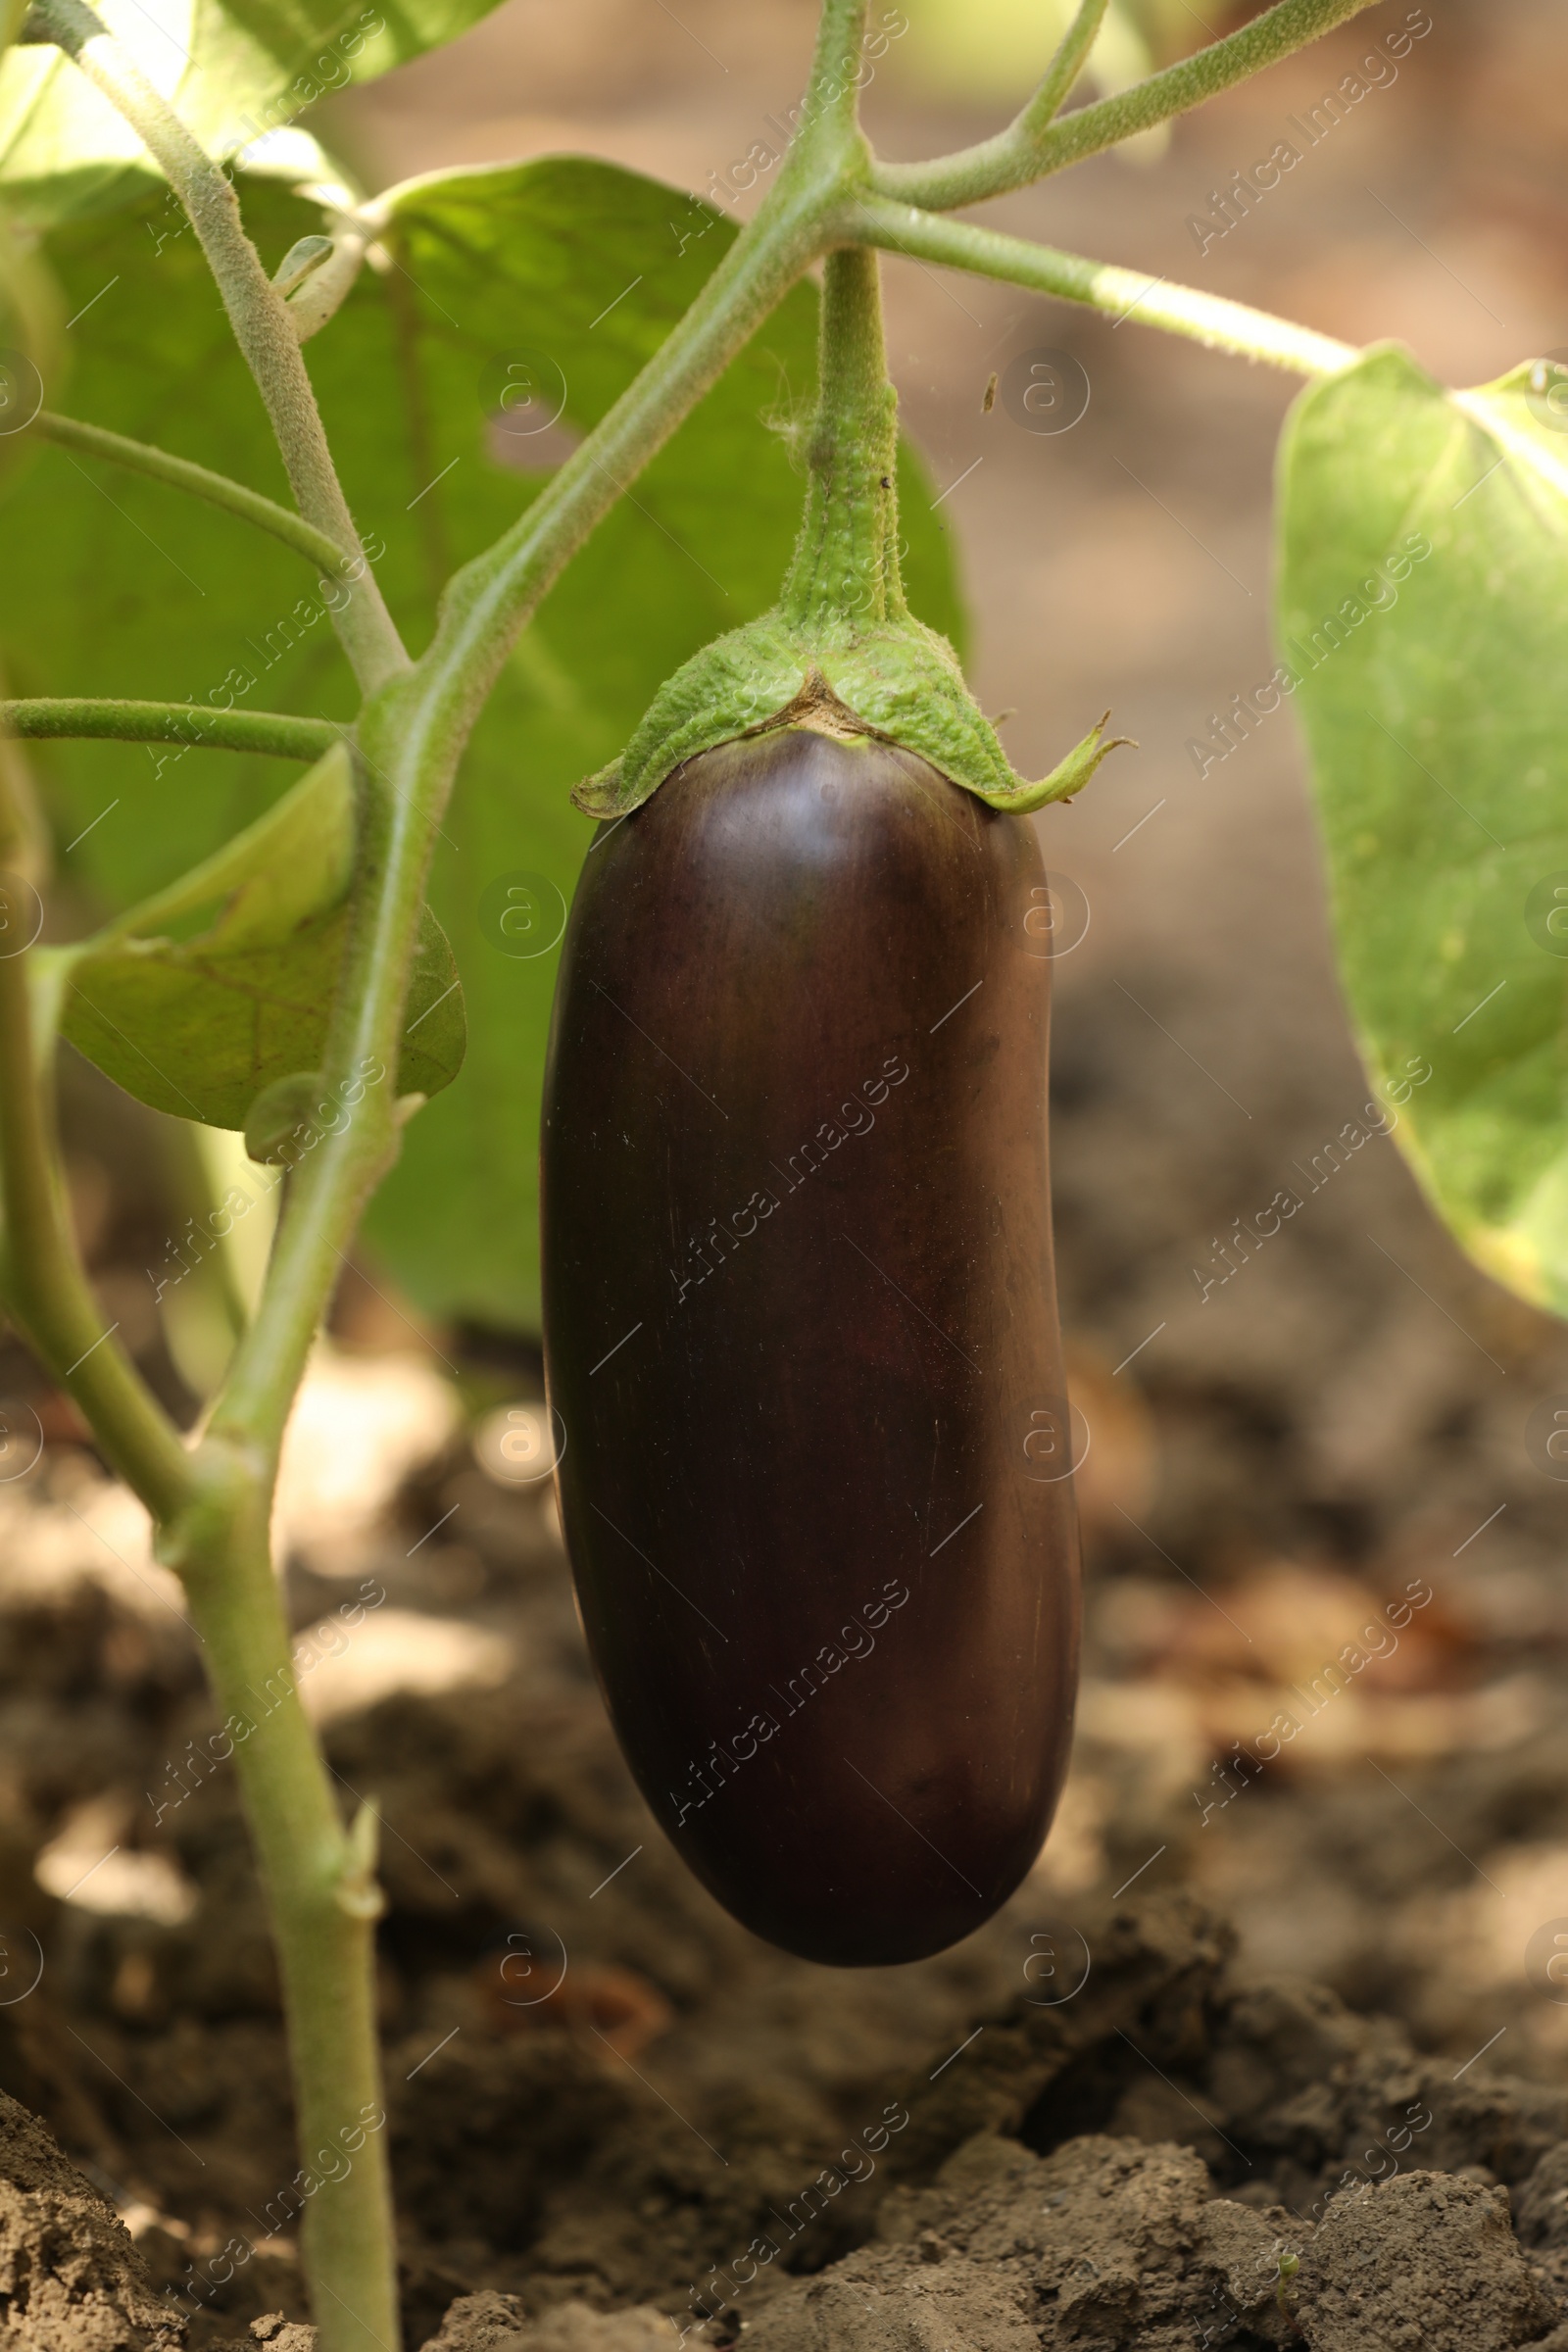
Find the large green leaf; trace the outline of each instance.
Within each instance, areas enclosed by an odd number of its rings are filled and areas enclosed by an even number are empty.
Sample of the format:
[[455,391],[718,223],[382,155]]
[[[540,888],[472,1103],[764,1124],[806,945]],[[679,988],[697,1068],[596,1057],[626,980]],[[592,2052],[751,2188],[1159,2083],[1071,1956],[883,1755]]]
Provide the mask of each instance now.
[[[429,1309],[528,1328],[537,1320],[537,1135],[540,1080],[562,915],[593,828],[569,807],[568,789],[621,747],[662,680],[702,644],[771,603],[786,565],[805,493],[791,430],[809,414],[815,375],[815,291],[803,284],[769,321],[564,573],[510,662],[464,763],[429,886],[464,977],[469,1044],[462,1079],[406,1129],[403,1157],[371,1207],[369,1233],[401,1281]],[[427,636],[438,581],[523,510],[547,477],[515,466],[596,421],[681,315],[734,232],[688,197],[604,165],[559,159],[414,183],[388,201],[385,237],[397,266],[366,276],[307,353],[356,514],[379,555],[376,573],[415,647]],[[20,692],[152,695],[352,715],[354,694],[310,572],[227,517],[47,448],[0,513],[4,545],[27,557],[0,563],[0,652]],[[51,240],[73,311],[108,286],[80,327],[73,411],[287,495],[215,297],[186,239],[154,259],[144,214],[73,227]],[[46,747],[61,841],[90,829],[67,861],[113,906],[147,895],[258,813],[276,790],[276,765],[194,749],[179,758],[101,744]],[[910,598],[923,619],[957,633],[949,548],[920,469],[906,456],[902,469]],[[305,207],[272,189],[246,190],[246,216],[270,263],[315,222]]]
[[[270,809],[211,858],[114,923],[84,950],[44,950],[67,962],[60,1028],[75,1047],[127,1092],[165,1112],[220,1127],[240,1129],[259,1094],[288,1076],[319,1070],[345,937],[354,836],[353,769],[346,749],[334,748]],[[441,1092],[459,1074],[465,1042],[462,993],[449,944],[426,908],[405,1017],[404,1045],[396,1080],[399,1094]]]
[[[226,159],[263,134],[281,128],[332,90],[369,78],[453,38],[487,13],[497,0],[98,0],[99,15],[210,153]],[[44,224],[143,196],[158,176],[135,133],[61,51],[46,44],[12,48],[0,63],[0,187],[19,216]],[[183,232],[183,219],[171,196],[144,229],[157,245]]]
[[1281,459],[1280,628],[1306,733],[1329,865],[1340,964],[1368,1067],[1399,1120],[1396,1135],[1438,1210],[1479,1263],[1527,1298],[1568,1313],[1568,722],[1561,627],[1568,605],[1568,435],[1551,400],[1557,377],[1539,365],[1479,393],[1447,394],[1398,349],[1384,349],[1302,395],[1289,418]]

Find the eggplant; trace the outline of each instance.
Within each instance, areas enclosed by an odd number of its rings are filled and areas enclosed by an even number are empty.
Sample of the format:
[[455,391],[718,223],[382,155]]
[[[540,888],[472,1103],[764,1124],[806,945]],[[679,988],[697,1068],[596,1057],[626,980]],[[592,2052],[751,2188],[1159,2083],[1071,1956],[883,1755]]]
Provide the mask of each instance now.
[[990,809],[916,755],[885,742],[786,726],[702,753],[592,845],[570,913],[553,1013],[542,1135],[544,1327],[548,1393],[563,1437],[557,1491],[586,1641],[612,1720],[638,1786],[679,1853],[728,1912],[776,1946],[835,1967],[910,1961],[943,1949],[986,1921],[1031,1869],[1050,1824],[1068,1757],[1079,1632],[1077,1535],[1053,1262],[1048,1155],[1049,961],[1031,925],[1046,879],[1032,825]]

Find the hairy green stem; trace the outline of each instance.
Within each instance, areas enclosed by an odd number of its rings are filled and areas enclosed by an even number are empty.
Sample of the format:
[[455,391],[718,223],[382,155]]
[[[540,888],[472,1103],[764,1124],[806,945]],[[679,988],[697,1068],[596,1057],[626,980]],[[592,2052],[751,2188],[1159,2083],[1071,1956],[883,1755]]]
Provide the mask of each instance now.
[[[375,2028],[372,1933],[378,1902],[368,1842],[343,1835],[323,1759],[290,1684],[241,1740],[232,1723],[256,1685],[288,1676],[287,1631],[268,1552],[268,1523],[280,1433],[305,1364],[302,1350],[269,1426],[230,1446],[209,1433],[194,1466],[153,1409],[146,1429],[130,1429],[135,1405],[111,1385],[122,1368],[96,1329],[68,1380],[91,1379],[107,1393],[81,1397],[92,1424],[162,1523],[165,1553],[181,1571],[230,1734],[267,1889],[283,1984],[301,2156],[288,2215],[303,2208],[306,2260],[320,2352],[397,2352],[400,2339],[394,2241]],[[136,129],[185,203],[269,412],[303,517],[329,542],[331,574],[359,566],[353,590],[333,612],[340,639],[367,693],[408,672],[408,660],[366,560],[333,467],[293,321],[244,231],[230,185],[81,0],[40,0],[33,15]],[[11,1238],[8,1273],[47,1351],[58,1360],[75,1300],[68,1252],[39,1250],[58,1230],[58,1180],[32,1105],[25,983],[0,959],[0,1154]],[[327,1296],[323,1284],[311,1300],[312,1330]],[[360,888],[373,888],[374,858],[365,861]],[[408,957],[390,993],[402,1002]],[[188,1509],[192,1477],[202,1490]]]
[[[364,562],[363,550],[332,463],[294,323],[244,229],[230,182],[84,0],[35,0],[29,22],[58,43],[137,133],[179,196],[196,230],[223,300],[238,344],[261,392],[302,514],[347,558]],[[367,569],[349,599],[334,613],[334,623],[361,684],[368,691],[408,668],[408,659],[374,578]]]
[[393,2216],[375,2019],[374,1924],[382,1905],[374,1884],[373,1814],[346,1832],[319,1745],[299,1702],[282,1595],[268,1550],[269,1481],[211,1445],[204,1449],[207,1490],[164,1541],[164,1557],[180,1573],[253,1836],[279,1957],[295,2097],[300,2168],[291,2180],[279,2180],[261,2219],[278,2232],[300,2222],[319,2343],[338,2352],[397,2352],[402,2342],[393,2259]]
[[874,622],[903,616],[906,611],[898,563],[897,397],[887,375],[877,258],[868,246],[843,248],[826,258],[821,308],[819,399],[808,450],[808,485],[805,517],[779,604],[785,619],[804,625],[848,616]]
[[1005,129],[987,140],[927,164],[876,164],[872,181],[877,193],[937,212],[966,205],[1018,188],[1102,151],[1196,106],[1299,49],[1367,7],[1374,0],[1277,0],[1277,5],[1233,33],[1144,81],[1053,122],[1037,120],[1035,99]]
[[348,555],[326,532],[256,491],[194,463],[102,427],[43,410],[28,429],[59,446],[108,461],[193,495],[263,529],[297,552],[329,579],[362,577],[367,561],[363,555]]
[[[302,2167],[270,2200],[279,2230],[300,2216],[320,2352],[396,2352],[400,2342],[392,2216],[374,2010],[373,1922],[379,1911],[372,1839],[344,1833],[324,1761],[294,1689],[282,1596],[267,1548],[276,1453],[208,1436],[190,1455],[97,1312],[71,1237],[47,1098],[37,1065],[34,1030],[40,1026],[22,953],[0,956],[0,1188],[5,1209],[4,1292],[25,1336],[79,1404],[109,1457],[158,1522],[161,1556],[180,1574],[250,1817],[279,1957]],[[0,876],[0,937],[24,935],[33,902],[25,886]]]
[[19,802],[13,776],[0,762],[0,1296],[28,1344],[81,1409],[110,1461],[158,1520],[186,1505],[196,1488],[192,1462],[173,1425],[147,1387],[93,1298],[72,1229],[55,1128],[53,1089],[44,1054],[53,1042],[54,1021],[41,1017],[29,980],[29,951],[42,906],[24,871],[31,853],[29,813]]
[[803,104],[804,154],[821,161],[825,139],[838,138],[858,146],[858,91],[865,77],[862,50],[867,0],[822,0],[811,70]]
[[214,710],[204,706],[89,698],[35,698],[0,702],[0,733],[26,739],[102,739],[140,743],[167,742],[191,747],[233,750],[313,762],[344,737],[344,730],[330,722],[285,713]]
[[[348,1100],[359,1072],[378,1068],[379,1079],[361,1090],[351,1111],[294,1173],[272,1248],[268,1280],[251,1325],[240,1342],[210,1419],[214,1437],[235,1442],[271,1477],[295,1393],[363,1208],[396,1155],[399,1113],[392,1092],[399,1059],[403,1012],[434,827],[430,795],[366,787],[362,768],[361,818],[349,941],[323,1058],[324,1085]],[[359,722],[367,768],[391,775],[399,759],[398,702],[383,695]]]
[[884,199],[864,199],[846,215],[846,226],[868,242],[896,254],[967,270],[1090,307],[1123,320],[1160,328],[1206,346],[1312,377],[1336,374],[1361,359],[1360,349],[1275,316],[1146,274],[1073,255]]
[[111,1462],[158,1520],[166,1519],[186,1504],[194,1489],[193,1466],[176,1431],[146,1386],[92,1296],[72,1233],[54,1130],[52,1091],[38,1061],[25,947],[37,915],[34,896],[20,876],[0,873],[0,1187],[5,1228],[0,1279],[6,1306],[42,1362],[78,1405]]
[[1109,0],[1082,0],[1076,16],[1063,34],[1041,84],[1016,119],[1014,127],[1022,140],[1034,144],[1055,119],[1084,69],[1107,11]]

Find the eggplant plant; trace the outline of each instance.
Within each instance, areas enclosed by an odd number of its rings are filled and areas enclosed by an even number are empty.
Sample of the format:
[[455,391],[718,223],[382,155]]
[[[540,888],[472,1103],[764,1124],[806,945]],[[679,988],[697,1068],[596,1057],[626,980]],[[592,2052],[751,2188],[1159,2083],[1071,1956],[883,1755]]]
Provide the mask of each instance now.
[[[1048,1828],[1070,1740],[1078,1610],[1070,1430],[1054,1298],[1046,1120],[1048,986],[1037,812],[1075,794],[1115,743],[1082,712],[1043,781],[1018,779],[963,682],[954,592],[917,462],[900,443],[880,323],[879,254],[987,276],[1304,377],[1280,459],[1279,665],[1246,711],[1299,707],[1312,764],[1346,987],[1368,1067],[1435,1210],[1495,1278],[1543,1305],[1568,1302],[1562,907],[1568,900],[1567,757],[1554,640],[1568,562],[1567,375],[1544,358],[1480,390],[1447,391],[1391,344],[1361,351],[1282,318],[956,217],[1164,123],[1355,16],[1368,0],[1285,0],[1175,65],[1068,112],[1108,6],[1081,0],[1038,91],[996,136],[927,164],[878,159],[858,103],[884,24],[861,0],[824,0],[809,75],[743,228],[703,200],[579,158],[436,173],[366,198],[291,120],[311,99],[463,30],[470,0],[428,0],[388,17],[320,0],[270,19],[217,0],[192,17],[175,74],[145,12],[20,0],[0,20],[0,441],[7,562],[0,573],[0,1173],[5,1308],[154,1521],[160,1556],[180,1576],[247,1808],[279,1960],[298,2120],[306,2265],[323,2352],[398,2341],[394,2241],[373,2005],[377,1817],[345,1814],[295,1690],[269,1523],[281,1443],[314,1342],[358,1231],[431,1311],[544,1330],[563,1519],[591,1649],[627,1756],[662,1827],[720,1900],[764,1936],[839,1966],[915,1957],[962,1936],[1020,1883]],[[264,1285],[195,1430],[176,1428],[93,1296],[69,1218],[53,1099],[62,1040],[154,1108],[243,1137],[253,1169],[171,1253],[161,1292],[272,1187],[282,1202]],[[97,932],[63,938],[49,839],[73,906],[106,910]]]

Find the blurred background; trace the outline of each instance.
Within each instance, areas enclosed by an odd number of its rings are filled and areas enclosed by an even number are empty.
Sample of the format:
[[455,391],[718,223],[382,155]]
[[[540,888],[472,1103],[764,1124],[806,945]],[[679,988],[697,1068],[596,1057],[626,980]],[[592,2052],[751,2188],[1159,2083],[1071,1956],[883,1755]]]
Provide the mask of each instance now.
[[[1492,1286],[1436,1228],[1391,1141],[1326,1153],[1368,1096],[1333,975],[1300,745],[1287,705],[1204,772],[1189,747],[1270,672],[1270,470],[1293,380],[1006,288],[890,261],[890,351],[906,427],[926,460],[971,612],[974,683],[1021,773],[1043,774],[1104,710],[1135,739],[1075,805],[1037,819],[1061,910],[1053,1088],[1058,1264],[1083,1458],[1089,1638],[1076,1767],[1035,1876],[991,1930],[932,1963],[840,1979],[765,1950],[719,1913],[664,1847],[618,1760],[586,1671],[547,1481],[537,1350],[514,1336],[425,1323],[368,1251],[350,1272],[292,1434],[279,1514],[312,1707],[347,1788],[379,1790],[387,1817],[384,2002],[415,2265],[432,2315],[460,2285],[573,2279],[642,2293],[664,2216],[631,2196],[626,2150],[652,2130],[647,2089],[687,2115],[819,2136],[877,2071],[929,2048],[1021,1983],[1033,1932],[1138,1887],[1188,1886],[1234,1921],[1248,1964],[1316,1977],[1355,2009],[1394,2012],[1423,2048],[1558,2082],[1568,2061],[1568,2009],[1539,1957],[1568,1916],[1568,1491],[1525,1438],[1533,1408],[1568,1384],[1568,1334]],[[138,1508],[107,1478],[66,1403],[8,1344],[0,1384],[18,1402],[0,1495],[0,2082],[45,2115],[122,2199],[166,2278],[176,2281],[290,2170],[272,1972],[229,1778],[211,1762],[199,1661]],[[1546,0],[1391,2],[1159,137],[987,209],[995,225],[1254,303],[1354,342],[1397,337],[1445,381],[1475,384],[1568,341],[1568,20]],[[454,47],[319,108],[310,126],[372,188],[431,169],[565,151],[606,157],[746,212],[728,173],[800,91],[815,20],[805,0],[510,0]],[[145,1275],[190,1173],[190,1138],[74,1063],[67,1088],[74,1206],[101,1292],[166,1395],[193,1413],[209,1342],[184,1308],[164,1318]],[[881,151],[909,159],[982,136],[1022,97],[1052,45],[1041,0],[902,0],[865,104]],[[1224,235],[1214,196],[1401,26],[1409,51]],[[1217,0],[1125,17],[1099,66],[1107,86],[1237,21]],[[1050,433],[985,387],[1046,353],[1088,385],[1078,420]],[[284,2230],[229,2288],[204,2290],[208,2333],[298,2295]],[[1250,1259],[1226,1239],[1286,1187],[1303,1205]],[[526,1953],[527,2001],[497,2005],[495,1953]],[[1299,1726],[1259,1772],[1238,1761],[1283,1713]],[[1336,1685],[1324,1670],[1352,1642],[1368,1661]]]

